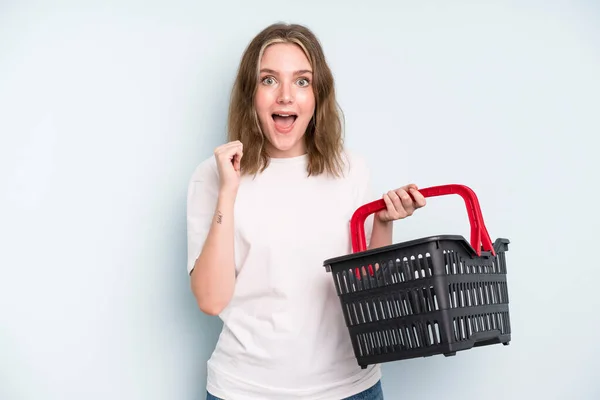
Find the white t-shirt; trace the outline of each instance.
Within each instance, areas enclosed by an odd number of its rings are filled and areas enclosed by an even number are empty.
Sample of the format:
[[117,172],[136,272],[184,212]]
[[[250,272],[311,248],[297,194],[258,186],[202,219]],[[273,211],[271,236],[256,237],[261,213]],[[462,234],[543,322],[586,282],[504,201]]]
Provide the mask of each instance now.
[[[375,199],[370,187],[369,171],[363,158],[346,150],[345,157],[347,167],[343,178],[335,178],[325,175],[306,177],[307,155],[283,159],[271,159],[269,167],[260,175],[242,177],[236,200],[234,213],[236,285],[232,299],[220,315],[224,325],[216,347],[207,364],[207,390],[215,396],[229,400],[260,399],[338,400],[360,392],[377,383],[381,376],[379,365],[362,370],[357,363],[331,275],[323,266],[323,260],[351,253],[349,222],[354,211],[360,206]],[[201,250],[215,212],[219,181],[216,162],[213,156],[196,167],[189,184],[187,216],[188,230],[188,272],[190,272]],[[373,215],[365,223],[366,237],[370,240]]]

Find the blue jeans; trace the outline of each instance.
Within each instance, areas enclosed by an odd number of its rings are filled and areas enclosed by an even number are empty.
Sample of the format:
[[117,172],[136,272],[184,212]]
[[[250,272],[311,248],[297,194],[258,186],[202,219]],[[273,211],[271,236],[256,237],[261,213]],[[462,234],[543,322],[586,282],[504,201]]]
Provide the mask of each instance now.
[[[355,395],[346,398],[341,400],[384,400],[382,388],[380,380],[375,385],[368,389]],[[206,400],[224,400],[219,398],[218,398],[207,392]]]

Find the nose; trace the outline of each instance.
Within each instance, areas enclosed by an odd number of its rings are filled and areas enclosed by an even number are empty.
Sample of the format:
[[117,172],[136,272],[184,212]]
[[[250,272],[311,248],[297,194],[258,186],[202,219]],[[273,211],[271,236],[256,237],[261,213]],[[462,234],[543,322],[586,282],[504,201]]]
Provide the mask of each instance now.
[[286,84],[281,84],[278,96],[277,101],[280,104],[289,104],[293,102],[293,96],[292,89]]

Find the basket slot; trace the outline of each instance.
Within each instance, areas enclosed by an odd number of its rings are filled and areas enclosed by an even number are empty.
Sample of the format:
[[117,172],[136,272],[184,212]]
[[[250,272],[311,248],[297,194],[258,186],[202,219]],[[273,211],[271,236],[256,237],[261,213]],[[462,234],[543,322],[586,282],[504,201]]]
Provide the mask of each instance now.
[[362,313],[363,319],[363,323],[372,322],[372,318],[368,300],[359,303]]
[[343,279],[343,274],[338,273],[336,274],[332,274],[335,288],[338,295],[338,296],[343,293],[340,280]]
[[460,255],[460,253],[450,249],[445,249],[443,252],[445,267],[445,271],[447,275],[478,274],[505,274],[505,253],[499,253],[493,257],[478,257],[474,259],[463,259]]
[[473,287],[476,295],[476,305],[485,305],[483,294],[482,285],[479,283],[473,283]]
[[508,312],[496,312],[492,313],[477,314],[454,317],[453,322],[454,337],[456,341],[461,341],[470,340],[475,335],[496,331],[503,335],[510,333],[509,320]]
[[496,258],[498,266],[499,273],[506,274],[507,272],[506,267],[506,263],[505,254],[503,251],[501,254],[500,252]]
[[[460,283],[453,283],[448,285],[448,292],[449,306],[451,309],[455,308],[472,307],[499,304],[507,304],[508,300],[506,292],[506,282],[462,282]],[[438,309],[436,305],[436,310]]]
[[430,252],[426,253],[385,259],[372,263],[356,266],[333,273],[335,287],[338,295],[346,294],[374,289],[390,285],[422,279],[431,278],[434,274],[433,264]]
[[401,275],[401,270],[399,267],[399,259],[395,260],[391,260],[390,263],[390,272],[392,277],[392,281],[393,283],[397,283],[402,282]]
[[427,322],[429,335],[430,339],[430,343],[432,343],[432,345],[437,345],[441,343],[441,339],[439,323],[436,321],[432,323],[431,322]]
[[504,283],[500,282],[496,285],[495,292],[496,290],[496,294],[497,304],[502,303],[506,303],[504,295]]
[[414,263],[409,261],[407,257],[403,257],[405,258],[402,261],[403,267],[405,272],[405,276],[407,281],[418,279],[419,279],[418,271],[415,267]]
[[482,292],[483,296],[484,304],[489,305],[493,304],[492,297],[490,292],[491,290],[490,288],[492,283],[490,282],[484,282],[481,284],[482,288]]
[[343,272],[336,273],[334,276],[335,285],[338,292],[338,294],[347,293],[347,275],[346,271],[341,271]]
[[344,303],[348,324],[352,326],[420,314],[437,311],[440,309],[434,287],[430,285],[405,290],[382,294],[372,297],[370,297]]
[[399,273],[399,269],[398,271],[397,264],[393,261],[395,260],[389,260],[387,264],[387,271],[389,275],[390,281],[391,284],[395,284],[400,282]]
[[383,261],[375,264],[375,269],[374,273],[376,282],[378,287],[386,286],[392,283],[392,278],[390,273],[390,269],[387,261]]
[[482,294],[483,304],[492,304],[491,302],[491,298],[489,294],[489,286],[487,282],[483,282],[480,286],[480,287]]
[[362,303],[360,302],[359,301],[357,309],[361,312],[358,314],[359,318],[356,322],[357,324],[362,323],[366,323],[367,321],[368,310],[366,313]]
[[435,290],[433,286],[429,286],[431,287],[425,287],[421,290],[422,294],[422,297],[425,303],[425,311],[428,312],[436,311],[437,309],[437,303],[435,300]]
[[508,312],[504,312],[503,315],[504,322],[505,324],[504,326],[506,327],[505,332],[507,333],[511,332],[510,324],[510,320]]
[[462,261],[462,260],[454,250],[443,250],[444,259],[445,263],[445,268],[446,274],[450,275],[454,275],[467,273],[465,270],[465,266]]
[[428,278],[433,276],[433,265],[430,254],[426,253],[425,255],[420,254],[409,256],[399,257],[395,259],[393,264],[390,262],[390,267],[392,271],[392,276],[396,278],[392,283],[406,282],[424,278]]
[[494,283],[490,283],[489,287],[492,304],[498,304],[499,302],[499,298],[498,293],[499,289],[499,285]]
[[362,265],[361,271],[362,273],[359,280],[361,280],[363,284],[363,290],[367,290],[373,288],[371,277],[367,272],[367,269],[363,266]]
[[394,353],[428,347],[440,345],[441,341],[440,327],[438,321],[418,321],[409,325],[404,325],[376,331],[358,334],[356,338],[358,346],[359,354],[361,357]]
[[397,293],[396,293],[392,295],[393,302],[392,302],[394,313],[394,317],[397,318],[408,315],[408,312],[404,304],[404,300],[402,298],[401,294]]
[[470,289],[473,297],[474,303],[473,305],[476,306],[482,305],[482,302],[480,301],[479,292],[477,289],[477,284],[473,282],[471,282],[470,285]]

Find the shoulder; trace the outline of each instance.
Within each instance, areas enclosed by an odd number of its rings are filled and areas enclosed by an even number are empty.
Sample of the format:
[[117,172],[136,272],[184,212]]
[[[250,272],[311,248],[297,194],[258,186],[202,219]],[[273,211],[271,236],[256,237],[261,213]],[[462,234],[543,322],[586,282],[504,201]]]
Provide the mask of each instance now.
[[356,150],[347,148],[344,148],[342,152],[342,158],[344,165],[344,172],[350,177],[356,177],[360,178],[364,176],[369,174],[369,168],[367,158],[363,154]]
[[194,169],[190,178],[190,183],[197,182],[218,181],[218,171],[215,158],[212,156],[200,162]]
[[219,177],[216,160],[212,157],[199,163],[194,169],[188,182],[187,191],[188,215],[194,215],[200,210],[210,209],[216,200],[219,186]]

